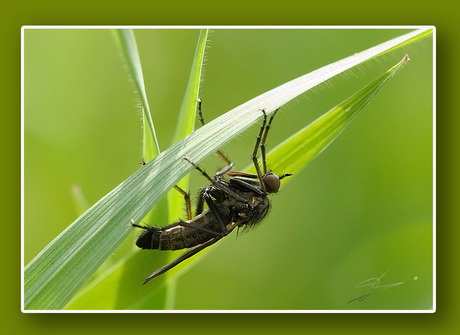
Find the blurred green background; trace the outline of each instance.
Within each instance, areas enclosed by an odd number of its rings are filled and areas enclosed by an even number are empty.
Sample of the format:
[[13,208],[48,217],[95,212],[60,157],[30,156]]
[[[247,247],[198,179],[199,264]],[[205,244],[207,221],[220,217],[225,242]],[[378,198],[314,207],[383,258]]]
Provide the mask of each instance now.
[[[274,196],[270,214],[258,228],[247,234],[227,237],[178,281],[175,309],[432,309],[433,293],[433,70],[432,43],[431,39],[389,54],[336,78],[283,107],[275,119],[267,144],[268,150],[360,89],[409,54],[410,63],[390,81],[333,144]],[[110,30],[41,29],[24,31],[24,151],[25,159],[24,260],[26,264],[56,236],[81,214],[73,199],[72,190],[80,187],[89,205],[93,204],[140,167],[142,130],[139,105]],[[201,91],[205,119],[210,120],[254,97],[291,79],[405,33],[410,30],[380,29],[233,29],[216,29],[211,32]],[[161,148],[165,150],[170,144],[191,66],[199,31],[182,29],[160,30],[135,30],[150,105]],[[248,166],[258,128],[258,124],[222,149],[234,162],[237,170]],[[380,276],[387,271],[380,284],[405,283],[372,295],[362,302],[347,302],[362,295],[366,289],[353,287],[366,279]],[[191,191],[193,196],[207,181],[192,171]],[[138,234],[134,233],[113,257],[118,260],[132,246]],[[216,158],[210,157],[201,164],[211,173],[223,164]],[[145,276],[154,270],[153,266],[140,270]],[[140,278],[133,276],[131,286],[139,286]]]

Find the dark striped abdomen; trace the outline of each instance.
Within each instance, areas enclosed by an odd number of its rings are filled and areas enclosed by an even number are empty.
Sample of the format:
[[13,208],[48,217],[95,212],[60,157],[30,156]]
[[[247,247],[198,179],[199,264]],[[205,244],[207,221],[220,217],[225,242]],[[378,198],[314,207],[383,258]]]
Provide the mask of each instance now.
[[[211,212],[205,211],[204,213],[194,218],[191,222],[194,226],[202,227],[213,232],[216,232],[216,234],[193,227],[181,225],[181,222],[177,222],[165,227],[148,227],[139,237],[136,242],[136,244],[139,248],[146,249],[171,250],[177,250],[192,247],[205,242],[217,236],[222,231]],[[190,223],[189,221],[183,223],[185,224]]]

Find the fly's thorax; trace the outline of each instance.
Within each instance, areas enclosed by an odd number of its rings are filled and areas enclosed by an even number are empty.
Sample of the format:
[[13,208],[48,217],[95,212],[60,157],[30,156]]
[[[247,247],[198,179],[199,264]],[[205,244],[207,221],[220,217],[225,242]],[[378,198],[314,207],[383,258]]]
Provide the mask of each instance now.
[[251,209],[252,207],[251,216],[251,222],[254,223],[260,222],[267,214],[269,210],[270,203],[268,197],[264,196],[253,196],[252,198]]
[[247,200],[247,203],[239,202],[235,202],[232,208],[233,212],[234,220],[241,221],[241,225],[251,226],[261,221],[267,214],[270,206],[270,202],[267,196],[262,196],[256,195],[252,193],[243,193],[243,194]]

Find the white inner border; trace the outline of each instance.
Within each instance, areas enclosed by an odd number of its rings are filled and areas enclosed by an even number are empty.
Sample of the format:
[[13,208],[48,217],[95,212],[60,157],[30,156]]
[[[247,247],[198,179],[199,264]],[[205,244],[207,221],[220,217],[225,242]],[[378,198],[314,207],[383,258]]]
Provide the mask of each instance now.
[[[181,26],[170,26],[164,25],[162,26],[23,26],[21,29],[21,311],[24,313],[297,313],[406,313],[434,313],[436,310],[436,27],[432,26],[315,26],[207,26],[195,26],[191,25]],[[25,30],[42,29],[144,29],[204,29],[202,28],[215,29],[320,29],[417,29],[426,28],[433,29],[433,262],[433,308],[429,310],[24,310],[24,252],[24,34]]]

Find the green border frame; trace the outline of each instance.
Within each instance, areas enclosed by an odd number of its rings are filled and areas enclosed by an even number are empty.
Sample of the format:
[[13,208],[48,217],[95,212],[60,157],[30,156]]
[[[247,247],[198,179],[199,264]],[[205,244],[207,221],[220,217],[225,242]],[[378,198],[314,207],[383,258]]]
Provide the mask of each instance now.
[[[88,3],[78,2],[78,8],[68,1],[68,11],[50,1],[11,4],[4,12],[2,23],[4,27],[3,76],[2,99],[4,106],[3,152],[7,153],[4,163],[6,184],[3,203],[7,211],[4,237],[8,237],[1,247],[5,258],[2,280],[2,314],[7,326],[16,333],[50,334],[71,333],[109,333],[117,334],[141,331],[203,333],[205,328],[213,332],[232,333],[236,331],[273,333],[281,331],[291,333],[303,332],[324,333],[349,332],[386,334],[390,331],[394,333],[446,333],[457,324],[455,302],[460,289],[454,283],[458,270],[453,265],[454,255],[459,255],[458,244],[453,241],[459,235],[458,214],[452,207],[458,200],[448,186],[457,180],[458,162],[453,157],[453,146],[459,135],[453,133],[453,128],[458,122],[458,114],[453,107],[452,93],[458,92],[458,84],[450,74],[456,67],[456,51],[457,22],[448,3],[425,4],[393,1],[384,5],[389,9],[394,8],[389,15],[386,11],[376,12],[363,3],[310,4],[305,2],[299,7],[296,1],[288,1],[281,4],[267,1],[249,4],[236,1],[222,11],[214,5],[191,3],[176,4],[132,2],[119,7],[113,2]],[[439,283],[437,293],[437,310],[436,314],[398,315],[329,315],[325,314],[267,315],[174,315],[137,316],[132,314],[124,316],[99,314],[95,315],[82,315],[20,314],[20,256],[18,250],[20,246],[20,190],[18,186],[20,179],[20,108],[20,29],[21,25],[44,24],[110,24],[115,22],[119,24],[274,24],[357,24],[381,23],[390,24],[431,24],[437,27],[437,53],[443,57],[437,68],[437,107],[438,113],[437,124],[438,172],[437,187],[438,191],[437,212],[437,277]]]

